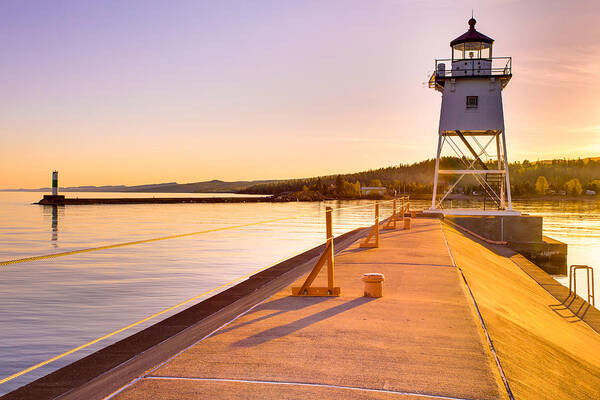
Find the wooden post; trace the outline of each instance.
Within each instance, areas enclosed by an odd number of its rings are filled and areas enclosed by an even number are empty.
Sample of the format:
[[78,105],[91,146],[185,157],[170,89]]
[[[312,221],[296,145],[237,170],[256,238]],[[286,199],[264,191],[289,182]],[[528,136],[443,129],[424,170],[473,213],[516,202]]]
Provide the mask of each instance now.
[[380,202],[376,201],[375,206],[375,247],[379,247],[380,234],[379,223],[379,203]]
[[333,243],[332,220],[332,207],[326,207],[326,236],[327,246],[326,250],[328,253],[327,264],[328,282],[328,286],[329,294],[333,294],[334,286],[334,250]]
[[[305,281],[300,287],[292,287],[292,296],[340,296],[341,292],[340,288],[334,286],[334,255],[333,242],[332,219],[332,207],[326,207],[326,246],[324,251],[319,258],[312,271],[310,272]],[[327,279],[328,283],[327,287],[312,287],[311,285],[321,270],[325,262],[327,265]]]
[[[379,202],[376,201],[375,206],[375,222],[372,228],[367,237],[364,241],[360,243],[359,248],[379,248]],[[375,240],[373,244],[370,241],[373,236]]]
[[404,203],[405,199],[404,195],[401,199],[401,210],[402,218],[402,222],[404,222],[405,214],[404,216],[405,211],[405,207]]
[[382,229],[387,230],[395,230],[398,218],[397,213],[397,201],[396,197],[394,197],[393,202],[393,207],[392,214],[386,223],[384,224]]

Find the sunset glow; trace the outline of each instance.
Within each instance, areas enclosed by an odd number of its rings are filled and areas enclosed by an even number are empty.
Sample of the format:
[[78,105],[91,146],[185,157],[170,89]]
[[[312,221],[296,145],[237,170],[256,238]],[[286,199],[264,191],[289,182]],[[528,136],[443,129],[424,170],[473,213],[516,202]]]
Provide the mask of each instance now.
[[494,38],[494,56],[513,56],[513,79],[503,95],[509,161],[600,156],[600,1],[555,1],[374,1],[334,1],[180,1],[176,2],[6,1],[0,5],[0,47],[4,56],[0,74],[3,90],[0,102],[2,188],[27,188],[49,186],[52,169],[61,171],[61,186],[139,184],[178,181],[280,179],[351,172],[434,158],[441,96],[426,86],[436,58],[450,58],[449,41],[466,31],[473,4],[478,29]]

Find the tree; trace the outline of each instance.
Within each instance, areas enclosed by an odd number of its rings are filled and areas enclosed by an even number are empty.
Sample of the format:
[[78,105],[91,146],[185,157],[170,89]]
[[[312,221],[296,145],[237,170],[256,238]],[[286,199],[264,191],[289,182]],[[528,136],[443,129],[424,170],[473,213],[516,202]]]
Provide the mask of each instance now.
[[344,187],[343,182],[344,184],[344,180],[341,175],[337,175],[335,182],[335,188],[336,194],[341,195],[343,191]]
[[544,195],[547,191],[549,187],[549,184],[545,176],[539,176],[536,181],[535,185],[536,193]]
[[346,196],[355,197],[359,195],[360,193],[360,187],[357,189],[355,185],[349,182],[345,181],[343,183],[343,188],[342,195]]
[[360,195],[361,193],[361,185],[359,181],[357,180],[354,184],[354,190],[357,195]]
[[369,183],[369,186],[372,187],[382,187],[383,185],[380,179],[371,179]]
[[313,190],[314,190],[320,193],[323,193],[324,189],[324,186],[322,182],[321,177],[318,177],[313,186]]
[[577,178],[574,178],[565,183],[565,187],[567,194],[572,195],[577,195],[575,196],[581,195],[583,191],[582,186],[580,182]]
[[[272,181],[256,184],[240,190],[241,193],[264,194],[276,194],[301,191],[304,186],[319,192],[328,197],[336,197],[338,192],[345,192],[343,181],[352,182],[360,181],[363,186],[381,186],[386,185],[390,190],[397,189],[401,192],[420,193],[431,193],[433,177],[435,166],[435,159],[430,159],[410,164],[405,164],[337,176],[331,175],[309,178]],[[600,192],[600,160],[591,159],[579,160],[557,159],[537,162],[526,161],[511,163],[509,167],[512,188],[515,195],[548,194],[549,189],[557,189],[567,190],[566,183],[573,179],[578,179],[583,191],[587,189]],[[459,166],[462,161],[455,157],[441,157],[440,166],[449,169]],[[465,192],[469,193],[474,190],[481,191],[478,187],[474,189],[470,186],[476,185],[476,181],[470,177],[466,177],[460,182]],[[450,184],[451,180],[441,175],[438,183],[440,187]],[[576,183],[570,182],[571,193],[577,194],[578,190]],[[350,193],[356,193],[355,189]]]

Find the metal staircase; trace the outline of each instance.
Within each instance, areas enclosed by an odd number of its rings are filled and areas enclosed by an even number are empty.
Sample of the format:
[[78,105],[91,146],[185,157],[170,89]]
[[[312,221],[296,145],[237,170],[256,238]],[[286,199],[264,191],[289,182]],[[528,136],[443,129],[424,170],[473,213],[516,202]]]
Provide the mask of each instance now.
[[[490,188],[492,188],[495,193],[499,193],[503,192],[502,187],[504,179],[503,174],[497,173],[485,173],[485,181]],[[497,198],[490,196],[490,192],[489,194],[488,191],[484,191],[484,211],[486,208],[486,204],[488,201],[488,199],[492,201],[489,202],[499,209],[502,209],[502,205]]]

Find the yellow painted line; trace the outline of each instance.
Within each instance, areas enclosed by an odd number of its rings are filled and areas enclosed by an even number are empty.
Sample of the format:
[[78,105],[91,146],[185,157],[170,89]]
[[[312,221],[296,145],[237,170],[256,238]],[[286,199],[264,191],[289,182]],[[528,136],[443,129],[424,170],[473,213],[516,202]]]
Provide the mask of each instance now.
[[[352,206],[335,208],[332,209],[333,212],[341,210],[353,209],[357,208],[374,207],[375,205],[374,201],[373,203],[371,203],[363,205]],[[380,205],[386,203],[394,201],[392,200],[385,200],[383,201],[379,201],[379,203]]]
[[254,271],[239,277],[229,282],[207,291],[156,313],[98,338],[76,347],[58,355],[20,371],[7,377],[0,379],[0,385],[37,369],[90,346],[110,337],[123,332],[129,329],[162,315],[196,300],[202,297],[226,287],[232,284],[287,260],[314,247],[314,246],[303,250],[291,256],[287,257],[265,267],[260,268]]
[[[147,243],[164,240],[179,238],[196,235],[235,229],[251,226],[299,218],[309,216],[308,214],[306,215],[300,215],[256,222],[245,224],[217,228],[195,232],[173,235],[156,238],[134,241],[83,249],[37,256],[27,257],[19,259],[0,261],[0,266],[4,266],[21,263],[61,257],[95,251],[117,248],[127,246]],[[343,207],[332,209],[334,211],[372,206],[374,204],[366,204],[357,206]],[[392,200],[380,202],[381,204]]]
[[161,237],[116,244],[102,246],[65,252],[29,257],[20,259],[10,260],[0,262],[0,266],[40,260],[60,257],[70,255],[115,248],[158,241],[202,234],[221,231],[234,229],[256,225],[281,221],[291,219],[297,218],[300,216],[294,216],[292,217],[288,217],[237,225],[211,229],[207,230],[189,233],[179,234]]
[[[90,346],[99,342],[171,311],[216,291],[289,259],[312,248],[312,246],[292,256],[287,257],[265,267],[261,268],[237,278],[225,284],[221,285],[147,317],[138,321],[74,348],[44,361],[22,370],[5,378],[0,379],[0,385],[14,379]],[[174,235],[151,239],[104,246],[42,256],[31,257],[22,259],[3,262],[0,265],[5,265],[56,257],[87,252],[126,246],[131,245],[189,236],[212,232],[222,231],[267,223],[298,218],[303,216],[298,214],[298,216],[288,217],[239,225],[225,227],[190,233]],[[373,204],[362,205],[333,209],[337,210],[372,206]]]

